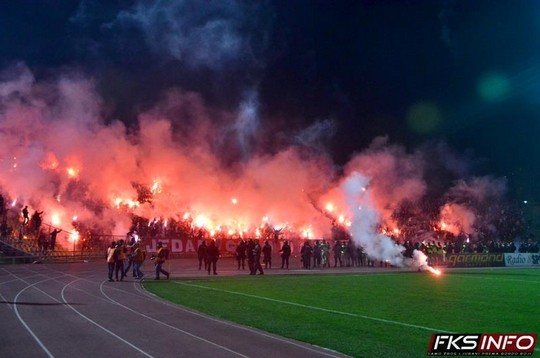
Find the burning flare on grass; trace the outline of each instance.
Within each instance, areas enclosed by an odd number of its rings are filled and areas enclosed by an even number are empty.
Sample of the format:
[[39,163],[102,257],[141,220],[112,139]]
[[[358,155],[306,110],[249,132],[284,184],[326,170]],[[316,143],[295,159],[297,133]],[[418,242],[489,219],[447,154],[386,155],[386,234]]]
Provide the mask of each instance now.
[[413,267],[417,267],[418,271],[427,271],[437,276],[439,276],[443,273],[438,269],[436,269],[428,265],[427,260],[428,259],[426,255],[422,252],[418,250],[414,250],[413,253],[413,261],[412,265]]

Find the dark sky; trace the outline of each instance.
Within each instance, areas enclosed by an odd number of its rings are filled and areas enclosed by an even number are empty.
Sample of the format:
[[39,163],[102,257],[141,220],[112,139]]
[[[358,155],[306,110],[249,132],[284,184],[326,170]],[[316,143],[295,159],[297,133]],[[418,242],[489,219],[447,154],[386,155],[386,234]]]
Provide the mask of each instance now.
[[242,1],[60,1],[60,0],[0,2],[0,67],[5,68],[17,62],[24,62],[39,79],[46,79],[64,71],[77,70],[94,79],[108,109],[106,117],[134,124],[138,113],[152,107],[170,87],[199,93],[209,106],[227,110],[236,109],[248,93],[256,93],[262,129],[266,131],[265,146],[283,141],[281,134],[298,132],[319,122],[333,135],[320,139],[337,163],[345,163],[353,153],[365,149],[376,136],[388,135],[390,142],[402,144],[411,150],[427,141],[445,141],[459,153],[472,153],[477,160],[479,172],[507,177],[512,190],[520,200],[539,201],[540,194],[536,184],[540,178],[538,134],[540,126],[540,2],[532,0],[390,1],[337,1],[285,0],[250,2]]

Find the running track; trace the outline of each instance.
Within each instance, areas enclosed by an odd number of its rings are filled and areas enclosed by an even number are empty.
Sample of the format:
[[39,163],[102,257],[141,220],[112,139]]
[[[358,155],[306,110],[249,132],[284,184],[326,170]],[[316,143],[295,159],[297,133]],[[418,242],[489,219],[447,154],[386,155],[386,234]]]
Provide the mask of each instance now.
[[[215,319],[164,301],[144,291],[140,283],[129,278],[123,282],[107,282],[106,277],[106,266],[102,263],[81,263],[77,264],[46,264],[4,265],[0,267],[0,357],[237,357],[344,357],[341,354],[232,323]],[[197,271],[182,270],[173,261],[172,276],[201,274]],[[238,274],[231,269],[228,274]]]

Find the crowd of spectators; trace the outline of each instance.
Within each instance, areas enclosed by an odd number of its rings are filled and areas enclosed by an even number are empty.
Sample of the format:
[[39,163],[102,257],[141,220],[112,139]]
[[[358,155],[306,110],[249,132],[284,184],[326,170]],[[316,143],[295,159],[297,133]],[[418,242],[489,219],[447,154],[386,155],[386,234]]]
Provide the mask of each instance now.
[[[282,229],[277,230],[267,225],[260,229],[256,240],[261,243],[257,248],[261,261],[261,269],[272,269],[272,258],[277,247],[282,250],[281,245],[286,241],[288,246],[280,255],[282,268],[287,268],[289,264],[289,257],[298,257],[305,269],[331,267],[347,267],[388,265],[388,263],[375,260],[359,245],[355,244],[346,230],[335,225],[327,238],[318,240],[306,240],[291,230]],[[403,255],[412,259],[414,250],[418,250],[427,255],[431,264],[443,264],[448,254],[471,253],[538,253],[540,249],[539,242],[533,238],[493,239],[482,237],[468,238],[465,234],[454,236],[448,233],[434,232],[430,233],[431,237],[422,240],[417,237],[410,240],[402,239],[417,234],[410,227],[401,229],[401,233],[392,238],[397,245],[403,245]],[[203,227],[197,226],[191,218],[179,219],[148,219],[133,215],[131,229],[146,240],[156,239],[165,240],[180,238],[193,239],[197,242],[230,239],[237,241],[240,247],[248,246],[253,239],[246,239],[238,233],[228,234],[223,231],[211,233]],[[4,197],[0,194],[0,237],[5,240],[14,236],[20,239],[27,234],[35,237],[41,251],[54,250],[57,236],[61,231],[48,226],[48,230],[43,230],[43,211],[35,210],[31,214],[27,205],[8,210],[6,206]],[[107,236],[97,234],[78,222],[73,223],[80,234],[80,248],[100,250],[111,241]],[[234,253],[239,259],[238,268],[244,268],[245,260],[250,260],[250,249],[244,254]],[[13,227],[8,220],[8,212],[14,212],[18,210],[15,221],[17,226]],[[419,231],[430,229],[426,226]]]

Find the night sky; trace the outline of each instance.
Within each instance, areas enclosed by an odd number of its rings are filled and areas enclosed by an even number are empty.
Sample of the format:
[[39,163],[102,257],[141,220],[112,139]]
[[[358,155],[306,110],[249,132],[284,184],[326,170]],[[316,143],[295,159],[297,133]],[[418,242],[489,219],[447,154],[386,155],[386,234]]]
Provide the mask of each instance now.
[[[43,1],[9,1],[0,3],[0,65],[3,70],[22,61],[39,80],[47,80],[61,73],[77,72],[94,79],[105,108],[103,115],[106,120],[118,119],[134,125],[138,114],[150,108],[172,88],[199,94],[207,106],[216,110],[233,110],[251,96],[258,105],[258,140],[253,151],[269,151],[297,142],[328,152],[336,164],[344,164],[353,153],[363,151],[377,136],[388,136],[389,142],[403,145],[411,151],[425,143],[443,141],[456,151],[474,160],[476,172],[507,178],[510,190],[517,200],[538,203],[540,199],[537,134],[540,130],[540,1],[507,1],[382,1],[215,1]],[[10,71],[1,71],[4,80]]]

